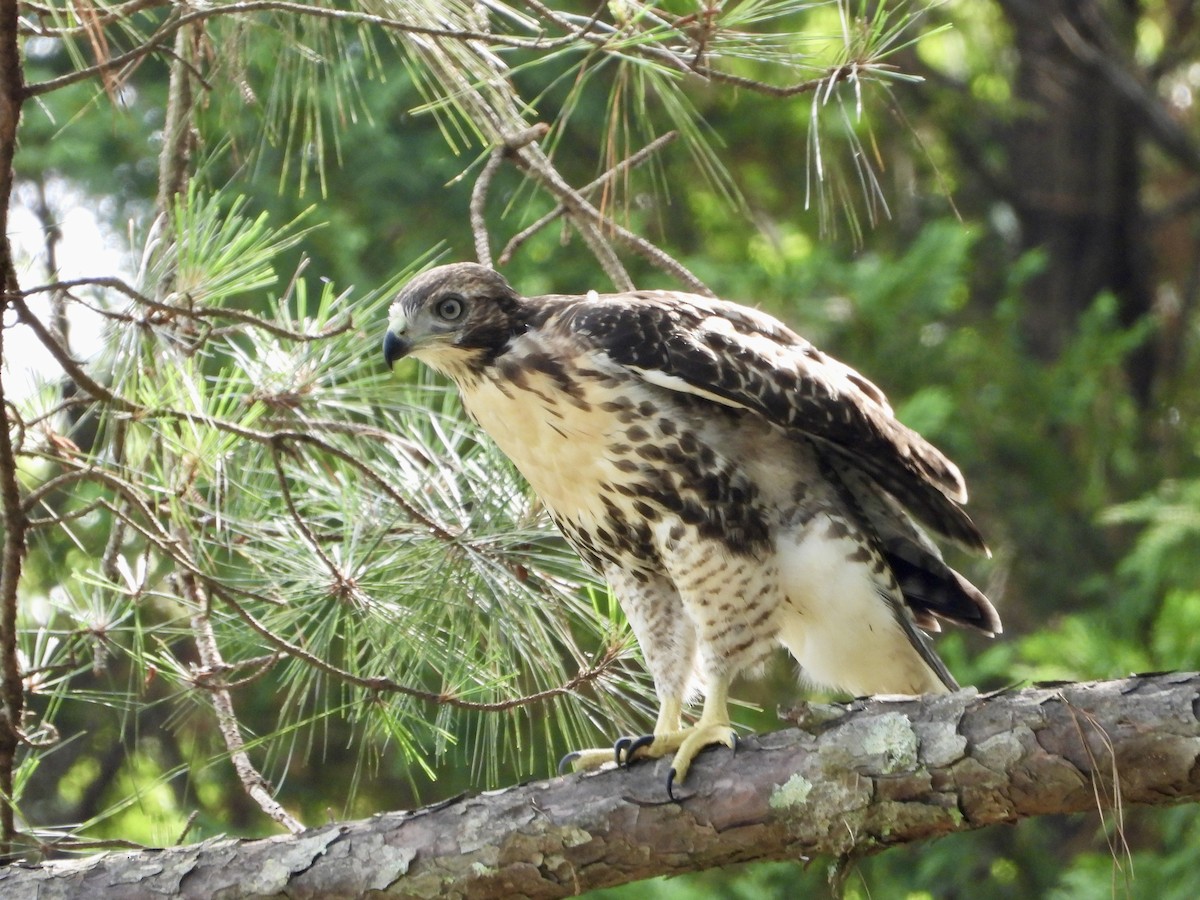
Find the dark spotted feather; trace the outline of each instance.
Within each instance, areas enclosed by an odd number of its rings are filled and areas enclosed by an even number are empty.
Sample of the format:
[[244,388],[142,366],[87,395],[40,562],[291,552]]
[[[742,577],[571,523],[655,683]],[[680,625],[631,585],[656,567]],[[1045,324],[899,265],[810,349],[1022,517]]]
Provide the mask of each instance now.
[[957,468],[941,452],[896,419],[882,392],[857,372],[827,356],[772,317],[738,306],[693,295],[651,291],[577,298],[560,320],[562,326],[587,338],[616,362],[638,372],[647,382],[758,413],[775,424],[816,440],[838,465],[862,470],[930,529],[972,550],[987,551],[981,534],[959,504],[966,501],[965,485]]

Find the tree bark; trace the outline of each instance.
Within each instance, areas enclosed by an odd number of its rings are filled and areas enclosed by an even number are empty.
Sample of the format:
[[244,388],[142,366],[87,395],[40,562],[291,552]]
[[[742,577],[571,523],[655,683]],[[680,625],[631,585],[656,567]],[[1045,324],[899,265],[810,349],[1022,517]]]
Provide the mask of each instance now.
[[1106,682],[1049,686],[979,696],[974,690],[924,698],[868,699],[845,705],[804,707],[791,715],[802,727],[744,740],[736,754],[723,749],[703,753],[682,787],[681,803],[666,801],[666,762],[635,764],[631,769],[569,776],[461,798],[414,811],[396,812],[262,840],[213,839],[191,846],[128,852],[0,869],[0,894],[6,898],[141,897],[359,897],[370,891],[405,897],[561,897],[596,888],[746,861],[860,855],[940,835],[1043,815],[1134,805],[1166,806],[1200,798],[1200,674],[1159,674]]
[[[9,426],[9,415],[3,378],[0,374],[0,527],[4,535],[0,543],[0,852],[6,852],[15,828],[15,812],[9,799],[13,794],[15,765],[20,746],[24,712],[24,697],[18,658],[17,618],[18,592],[26,549],[27,522],[21,503],[21,495]],[[20,290],[9,238],[9,207],[14,181],[13,164],[24,94],[23,73],[20,54],[21,40],[19,32],[20,9],[17,0],[0,0],[0,316],[7,316],[12,294]],[[3,344],[5,324],[0,320],[0,359],[4,358]]]

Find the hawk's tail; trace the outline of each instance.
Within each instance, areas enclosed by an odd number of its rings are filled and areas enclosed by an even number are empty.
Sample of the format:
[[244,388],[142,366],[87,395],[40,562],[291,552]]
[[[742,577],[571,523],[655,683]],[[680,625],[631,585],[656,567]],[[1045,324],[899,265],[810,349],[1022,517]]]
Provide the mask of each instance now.
[[918,626],[930,631],[940,631],[939,618],[974,628],[991,636],[1001,633],[1002,627],[998,614],[988,598],[964,577],[939,558],[916,544],[905,542],[887,542],[882,551]]

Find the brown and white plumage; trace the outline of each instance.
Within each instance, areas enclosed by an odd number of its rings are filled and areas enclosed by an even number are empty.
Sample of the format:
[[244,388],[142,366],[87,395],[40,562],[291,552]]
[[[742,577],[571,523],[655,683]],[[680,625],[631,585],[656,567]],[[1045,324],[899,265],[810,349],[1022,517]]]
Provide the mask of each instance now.
[[[456,381],[468,412],[518,466],[579,554],[608,579],[627,614],[655,681],[661,709],[653,738],[618,745],[618,755],[674,756],[672,779],[682,780],[693,755],[706,744],[733,741],[725,705],[729,683],[737,674],[760,665],[779,643],[787,647],[811,681],[858,695],[952,690],[957,685],[917,626],[935,631],[940,618],[998,634],[1000,622],[988,599],[944,562],[925,529],[970,549],[986,551],[981,534],[962,509],[967,494],[959,470],[939,451],[896,419],[882,392],[852,369],[827,356],[772,317],[742,306],[683,293],[660,291],[523,298],[493,271],[472,263],[434,268],[412,280],[396,299],[384,348],[388,363],[411,354]],[[682,704],[696,687],[706,696],[701,720],[690,729],[681,727]],[[573,757],[584,767],[612,757],[612,751],[586,751]]]

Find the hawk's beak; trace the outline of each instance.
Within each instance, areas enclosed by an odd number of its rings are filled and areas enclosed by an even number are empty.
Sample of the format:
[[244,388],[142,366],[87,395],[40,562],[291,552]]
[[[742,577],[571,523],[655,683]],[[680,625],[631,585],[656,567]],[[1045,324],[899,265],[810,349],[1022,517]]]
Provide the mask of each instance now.
[[409,327],[407,319],[398,305],[393,306],[383,344],[383,351],[386,365],[391,370],[395,362],[405,357],[412,351],[414,342],[408,337]]
[[383,351],[386,365],[391,369],[394,363],[408,355],[412,348],[412,342],[399,335],[393,330],[389,329],[385,336],[383,344]]

